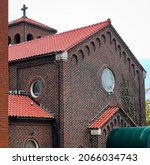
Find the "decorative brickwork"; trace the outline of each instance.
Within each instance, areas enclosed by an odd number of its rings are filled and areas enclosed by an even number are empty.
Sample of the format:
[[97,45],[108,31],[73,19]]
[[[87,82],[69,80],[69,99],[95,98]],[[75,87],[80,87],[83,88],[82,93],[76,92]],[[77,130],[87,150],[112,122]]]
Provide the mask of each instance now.
[[[144,113],[145,115],[144,96],[144,86],[139,88],[138,83],[143,84],[143,70],[135,59],[131,52],[128,49],[119,36],[109,27],[102,31],[97,33],[89,38],[89,39],[81,43],[69,51],[69,59],[66,63],[65,61],[63,67],[63,71],[64,79],[63,84],[64,92],[63,90],[64,102],[64,131],[63,135],[64,139],[64,147],[76,147],[80,145],[87,148],[90,142],[86,130],[87,126],[96,115],[107,105],[115,105],[118,103],[120,103],[122,107],[121,98],[121,91],[122,87],[121,84],[122,78],[121,80],[122,74],[129,82],[129,91],[132,97],[132,101],[135,109],[136,104],[140,104],[141,108],[141,112],[137,111],[136,112],[137,117],[142,113],[141,117],[136,121],[138,125],[144,125],[145,121]],[[103,89],[101,81],[101,74],[104,68],[110,68],[113,72],[115,76],[115,85],[114,92],[109,94]],[[130,66],[134,65],[133,72],[128,68],[127,58],[130,58]],[[136,85],[140,92],[141,90],[142,95],[137,94],[137,91],[134,89]],[[139,73],[140,77],[138,82],[135,74],[132,73]],[[100,140],[104,145],[106,138],[104,141]],[[126,113],[129,112],[125,109]],[[138,99],[142,97],[142,100]],[[99,146],[105,146],[103,145],[99,145]],[[142,123],[140,124],[140,120]]]
[[7,41],[8,35],[8,1],[6,0],[2,1],[0,1],[0,147],[8,147],[8,39]]

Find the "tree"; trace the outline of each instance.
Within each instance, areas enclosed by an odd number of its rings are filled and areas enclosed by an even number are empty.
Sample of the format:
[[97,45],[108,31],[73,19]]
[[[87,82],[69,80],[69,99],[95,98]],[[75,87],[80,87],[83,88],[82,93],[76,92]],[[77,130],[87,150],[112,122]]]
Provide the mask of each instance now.
[[[150,99],[146,99],[146,103],[145,101],[146,105],[146,125],[150,125]],[[146,92],[150,91],[150,88],[149,88],[145,90],[147,91]]]
[[148,88],[147,87],[146,92],[150,91],[150,88]]

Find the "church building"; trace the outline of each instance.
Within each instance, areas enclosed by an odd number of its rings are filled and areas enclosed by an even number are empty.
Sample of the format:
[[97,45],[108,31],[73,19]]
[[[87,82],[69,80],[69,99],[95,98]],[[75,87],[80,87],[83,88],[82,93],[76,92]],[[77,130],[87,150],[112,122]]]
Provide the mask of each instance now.
[[144,87],[145,71],[134,55],[113,26],[110,19],[108,19],[102,22],[61,33],[57,33],[57,30],[48,26],[31,19],[26,16],[26,5],[23,8],[23,17],[9,23],[8,46],[9,44],[9,90],[8,105],[9,109],[8,113],[9,119],[9,147],[37,147],[48,148],[57,147],[66,148],[71,147],[75,148],[80,147],[90,148],[97,147],[101,148],[106,146],[107,137],[113,128],[122,127],[133,127],[145,125],[145,91]]

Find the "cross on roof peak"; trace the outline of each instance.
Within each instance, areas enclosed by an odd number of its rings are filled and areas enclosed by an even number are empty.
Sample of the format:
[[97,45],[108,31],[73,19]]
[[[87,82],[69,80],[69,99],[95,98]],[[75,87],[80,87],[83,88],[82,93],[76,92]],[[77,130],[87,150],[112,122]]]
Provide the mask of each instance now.
[[23,16],[21,17],[26,18],[27,18],[26,14],[26,10],[29,8],[24,4],[22,9],[21,9],[23,12]]

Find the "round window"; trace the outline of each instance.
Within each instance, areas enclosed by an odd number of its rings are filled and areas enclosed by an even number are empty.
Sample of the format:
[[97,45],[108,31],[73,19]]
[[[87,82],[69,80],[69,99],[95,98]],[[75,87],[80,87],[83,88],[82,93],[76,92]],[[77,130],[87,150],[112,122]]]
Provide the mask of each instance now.
[[29,140],[24,144],[24,148],[38,148],[38,144],[33,140]]
[[36,98],[39,97],[42,92],[43,86],[42,82],[40,80],[36,80],[38,81],[33,82],[31,86],[31,95]]
[[101,76],[102,80],[102,84],[104,89],[108,92],[112,92],[114,88],[115,84],[115,78],[112,71],[110,69],[106,68],[105,68],[102,73],[102,78]]

